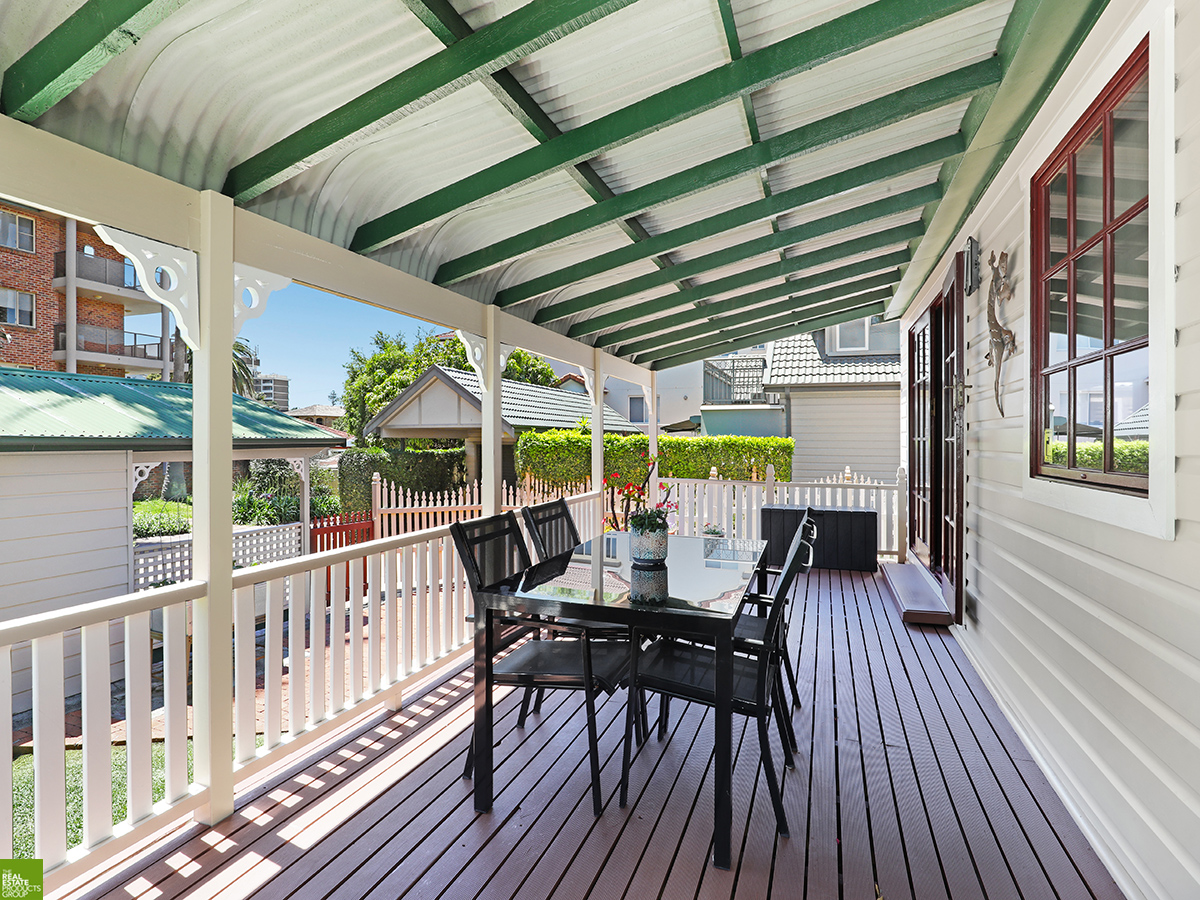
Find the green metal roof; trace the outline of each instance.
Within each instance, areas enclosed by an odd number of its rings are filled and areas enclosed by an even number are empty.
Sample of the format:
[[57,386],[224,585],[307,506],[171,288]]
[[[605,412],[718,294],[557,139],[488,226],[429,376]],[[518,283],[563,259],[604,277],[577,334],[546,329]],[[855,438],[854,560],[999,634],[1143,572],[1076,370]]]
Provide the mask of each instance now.
[[[39,451],[101,449],[162,450],[191,449],[192,439],[192,385],[186,384],[0,367],[0,451]],[[234,449],[342,446],[342,442],[321,428],[237,395],[233,396],[233,443]]]

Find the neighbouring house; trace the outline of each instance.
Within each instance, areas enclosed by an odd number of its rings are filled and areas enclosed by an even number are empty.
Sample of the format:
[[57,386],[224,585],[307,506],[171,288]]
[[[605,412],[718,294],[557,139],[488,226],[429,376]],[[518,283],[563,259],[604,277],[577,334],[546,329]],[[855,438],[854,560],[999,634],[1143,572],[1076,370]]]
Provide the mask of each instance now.
[[144,292],[132,264],[103,240],[91,227],[75,220],[0,201],[0,325],[9,340],[0,339],[0,365],[52,371],[66,371],[115,376],[164,372],[163,347],[167,349],[169,367],[170,336],[130,333],[124,328],[124,317],[149,313],[159,314],[163,307]]
[[[192,459],[192,385],[167,382],[27,370],[0,366],[0,618],[17,618],[117,596],[133,590],[132,498],[138,483],[167,461]],[[234,459],[281,458],[305,460],[345,441],[320,428],[236,395],[232,398]],[[14,710],[28,709],[30,698],[28,650],[17,649],[13,661]],[[78,640],[67,651],[67,692],[78,692]],[[112,640],[118,649],[120,634]]]
[[322,426],[333,426],[337,420],[345,415],[345,411],[342,406],[326,404],[315,404],[304,407],[291,409],[286,411],[289,416]]
[[897,324],[861,319],[773,342],[762,389],[780,394],[787,419],[786,435],[795,439],[792,479],[802,481],[842,474],[847,466],[854,473],[877,480],[894,481],[900,461],[900,397],[901,365]]
[[[482,392],[476,372],[433,365],[364,426],[364,433],[391,439],[424,438],[462,439],[465,445],[467,478],[472,481],[481,477],[480,445],[482,421]],[[591,416],[591,402],[587,393],[502,379],[501,397],[503,478],[510,484],[516,483],[514,451],[519,433],[529,430],[570,429]],[[603,427],[605,432],[636,433],[639,427],[606,404]]]

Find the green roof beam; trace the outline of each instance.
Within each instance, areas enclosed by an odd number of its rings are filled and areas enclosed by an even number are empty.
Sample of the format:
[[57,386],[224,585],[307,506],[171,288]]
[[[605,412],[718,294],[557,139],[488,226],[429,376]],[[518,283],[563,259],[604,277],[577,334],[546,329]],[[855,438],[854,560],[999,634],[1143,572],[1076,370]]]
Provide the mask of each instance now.
[[997,58],[1004,77],[995,89],[980,93],[969,106],[962,123],[968,149],[955,168],[945,199],[929,224],[928,233],[899,287],[887,314],[891,317],[901,315],[939,264],[986,191],[1107,6],[1109,0],[1079,0],[1065,3],[1054,0],[1016,0],[997,45]]
[[526,5],[387,80],[231,168],[222,191],[242,204],[404,117],[634,2],[630,0],[534,0]]
[[[809,240],[878,219],[884,218],[921,207],[940,200],[942,188],[935,182],[926,185],[767,235],[709,254],[679,263],[671,271],[678,277],[689,277],[717,269],[749,258],[784,249]],[[650,273],[539,309],[534,319],[535,323],[541,324],[621,300],[650,289],[661,286],[676,279],[657,272]]]
[[651,253],[667,252],[741,226],[768,219],[775,215],[792,211],[799,207],[870,184],[885,181],[947,160],[961,154],[965,145],[961,134],[953,134],[820,179],[652,237],[642,245],[623,247],[502,290],[496,295],[496,305],[508,307],[576,282],[646,258]]
[[839,268],[824,271],[721,300],[693,306],[670,315],[660,316],[601,336],[595,343],[601,347],[612,347],[647,336],[656,335],[710,319],[727,313],[763,309],[762,304],[829,285],[855,280],[864,276],[907,265],[911,260],[911,252],[906,248],[879,256],[867,258]]
[[[506,69],[501,69],[482,79],[481,83],[540,144],[562,135],[561,130],[520,84],[514,75]],[[412,13],[444,44],[448,46],[472,34],[474,30],[447,0],[402,0]],[[615,194],[588,162],[582,162],[565,169],[571,178],[596,202],[612,198]],[[634,242],[643,241],[649,238],[648,232],[635,218],[617,223],[621,230]],[[652,257],[656,267],[665,268],[671,265],[671,260],[665,257]]]
[[[711,316],[688,326],[676,328],[648,338],[621,346],[614,354],[625,358],[633,358],[644,353],[706,335],[716,330],[756,322],[842,298],[880,288],[893,288],[902,275],[898,269],[892,269],[849,283],[843,283],[821,290],[790,296],[783,302],[742,310],[726,316]],[[892,293],[890,289],[887,293],[889,300]]]
[[569,337],[576,338],[645,318],[668,310],[686,306],[713,296],[774,279],[783,278],[800,271],[831,263],[851,256],[905,243],[918,238],[923,234],[923,226],[918,221],[857,238],[716,280],[691,289],[644,301],[629,307],[589,318],[570,327],[567,332]]
[[[767,330],[752,332],[739,331],[735,336],[729,334],[717,336],[708,344],[651,360],[647,357],[641,364],[648,363],[653,370],[666,369],[766,342],[781,339],[882,313],[887,304],[886,300],[864,301],[865,305],[851,305],[839,312],[833,312],[812,318],[800,318]],[[849,304],[862,298],[850,298]]]
[[859,105],[625,193],[603,203],[581,210],[442,264],[434,280],[441,285],[449,285],[571,237],[732,180],[748,172],[787,161],[969,97],[995,83],[1000,74],[996,58],[989,58]]
[[27,122],[37,118],[93,76],[110,61],[145,36],[148,32],[185,4],[188,0],[88,0],[4,71],[0,99],[0,113]]
[[358,228],[350,248],[365,253],[386,245],[441,216],[603,153],[777,82],[974,5],[981,0],[881,0],[762,49],[571,130],[553,142],[523,152],[366,223]]

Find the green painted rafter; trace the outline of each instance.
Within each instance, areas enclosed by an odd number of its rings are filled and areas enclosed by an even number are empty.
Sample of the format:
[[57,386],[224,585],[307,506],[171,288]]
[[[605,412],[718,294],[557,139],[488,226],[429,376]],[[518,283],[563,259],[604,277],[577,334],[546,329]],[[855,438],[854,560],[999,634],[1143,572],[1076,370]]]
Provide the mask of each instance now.
[[[653,358],[648,357],[638,360],[639,364],[649,364],[651,369],[660,370],[677,366],[770,341],[777,340],[882,313],[886,307],[886,300],[881,299],[864,305],[847,306],[843,311],[830,313],[812,318],[800,318],[781,324],[769,330],[751,331],[739,329],[736,334],[715,335],[708,343],[701,342],[691,350],[676,349],[671,355]],[[849,303],[858,298],[850,298]]]
[[350,248],[364,253],[386,245],[432,220],[581,161],[594,158],[614,148],[815,67],[976,4],[981,0],[878,0],[872,4],[767,47],[576,128],[545,145],[527,150],[472,176],[434,192],[358,227]]
[[997,58],[1004,77],[995,88],[979,94],[969,106],[962,123],[967,150],[955,166],[944,199],[929,223],[928,232],[900,283],[888,311],[888,317],[898,316],[907,308],[942,259],[1045,100],[1106,7],[1109,0],[1016,0],[997,45]]
[[728,182],[748,172],[787,161],[969,97],[995,83],[999,76],[999,66],[992,57],[862,104],[635,189],[587,209],[581,210],[442,264],[434,280],[439,285],[449,285],[552,244],[563,241],[620,219]]
[[576,282],[640,260],[652,253],[666,252],[738,227],[794,210],[801,206],[943,162],[961,153],[964,146],[961,134],[955,134],[846,170],[652,237],[642,245],[626,246],[502,290],[496,297],[497,306],[508,307]]
[[[739,310],[724,316],[712,315],[691,325],[677,327],[652,337],[619,346],[618,355],[629,359],[663,347],[712,334],[720,330],[792,313],[798,309],[814,307],[849,296],[886,288],[886,299],[890,299],[893,287],[901,279],[899,269],[891,269],[862,279],[803,294],[788,296],[786,301]],[[597,346],[607,346],[606,342],[597,342]]]
[[636,0],[535,0],[387,80],[231,168],[222,191],[241,204],[409,114],[476,81],[585,26],[629,5]]
[[0,112],[15,119],[33,121],[98,72],[104,65],[141,39],[148,32],[185,4],[188,0],[88,0],[4,71],[0,99]]
[[[540,144],[562,135],[561,130],[520,84],[514,75],[506,69],[501,69],[482,79],[481,83]],[[470,26],[447,0],[402,0],[412,13],[441,41],[447,46],[472,34],[473,30]],[[615,194],[588,162],[581,162],[564,170],[596,202],[611,198]],[[622,231],[634,242],[647,240],[650,236],[637,219],[630,219],[617,223]],[[661,269],[672,264],[668,258],[654,256],[652,261]]]
[[[689,277],[718,269],[737,262],[772,252],[784,250],[799,243],[872,221],[923,207],[940,199],[941,189],[937,183],[932,183],[912,190],[892,195],[819,219],[808,222],[680,263],[672,271]],[[626,299],[643,291],[661,286],[675,279],[657,272],[647,274],[573,298],[546,306],[537,311],[534,322],[542,324]]]
[[[911,259],[911,252],[906,248],[855,262],[835,269],[831,269],[720,300],[692,306],[672,314],[659,316],[603,335],[595,341],[595,346],[614,347],[649,336],[660,335],[673,330],[707,322],[715,317],[731,313],[756,314],[765,309],[768,314],[783,311],[792,296],[824,286],[850,281],[879,272],[895,273],[897,267],[907,265]],[[790,298],[779,304],[763,305],[782,297]]]
[[627,308],[591,317],[572,326],[567,333],[569,337],[576,338],[625,324],[675,308],[687,306],[701,300],[769,280],[783,278],[800,271],[832,263],[857,254],[866,253],[919,239],[923,233],[923,224],[916,222],[871,234],[709,282],[691,289],[648,300]]

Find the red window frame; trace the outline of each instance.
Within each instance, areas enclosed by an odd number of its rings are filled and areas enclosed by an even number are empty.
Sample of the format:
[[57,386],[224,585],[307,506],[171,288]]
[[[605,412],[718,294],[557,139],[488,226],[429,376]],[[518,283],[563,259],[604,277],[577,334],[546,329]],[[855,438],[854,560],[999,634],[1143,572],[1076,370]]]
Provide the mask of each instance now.
[[[1149,41],[1146,37],[1031,180],[1032,248],[1031,307],[1031,391],[1032,397],[1030,475],[1141,495],[1148,494],[1148,474],[1113,471],[1113,359],[1119,355],[1149,346],[1149,335],[1117,343],[1113,342],[1114,280],[1114,233],[1149,208],[1149,194],[1114,217],[1114,165],[1112,112],[1149,71]],[[1103,247],[1104,285],[1103,310],[1104,348],[1076,356],[1076,280],[1067,276],[1067,360],[1052,364],[1048,363],[1048,298],[1051,279],[1070,272],[1069,265],[1099,247]],[[1104,363],[1104,470],[1075,466],[1076,370],[1101,359]],[[1095,235],[1077,245],[1075,154],[1103,124],[1103,152],[1102,225]],[[1071,407],[1068,412],[1067,465],[1046,463],[1042,446],[1047,433],[1045,388],[1046,376],[1067,372]],[[1067,172],[1067,253],[1055,263],[1050,263],[1050,186],[1059,171]]]

